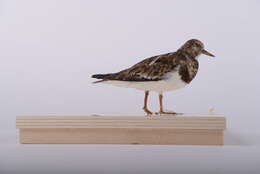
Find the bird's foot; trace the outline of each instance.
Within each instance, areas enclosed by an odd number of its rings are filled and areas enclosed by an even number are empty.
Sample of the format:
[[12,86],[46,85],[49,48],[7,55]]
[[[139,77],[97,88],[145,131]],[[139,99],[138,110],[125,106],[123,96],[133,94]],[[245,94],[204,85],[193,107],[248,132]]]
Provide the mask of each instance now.
[[155,114],[146,108],[143,108],[144,112],[148,115],[150,115],[148,116]]
[[172,111],[170,112],[160,111],[155,113],[157,114],[155,115],[175,115],[179,113],[177,113]]

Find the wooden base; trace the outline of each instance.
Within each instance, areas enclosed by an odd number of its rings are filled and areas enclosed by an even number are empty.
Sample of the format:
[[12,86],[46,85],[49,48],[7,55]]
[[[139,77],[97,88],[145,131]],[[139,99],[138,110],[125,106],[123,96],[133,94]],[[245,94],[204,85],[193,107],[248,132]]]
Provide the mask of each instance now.
[[102,116],[62,117],[54,116],[56,117],[34,117],[17,117],[17,128],[20,128],[20,143],[27,144],[167,144],[190,145],[224,145],[224,141],[225,117],[202,117],[172,116],[155,116],[149,117],[139,116],[125,117],[127,116],[117,117]]

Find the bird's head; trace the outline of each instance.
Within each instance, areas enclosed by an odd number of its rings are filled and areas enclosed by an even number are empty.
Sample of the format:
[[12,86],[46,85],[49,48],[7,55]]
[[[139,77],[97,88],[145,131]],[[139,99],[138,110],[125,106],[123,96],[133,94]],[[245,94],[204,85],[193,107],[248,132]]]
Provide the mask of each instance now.
[[180,49],[180,50],[185,52],[189,55],[193,57],[196,57],[200,55],[200,54],[204,54],[208,56],[215,57],[214,55],[204,49],[204,44],[200,41],[196,39],[190,39],[192,40],[188,40]]

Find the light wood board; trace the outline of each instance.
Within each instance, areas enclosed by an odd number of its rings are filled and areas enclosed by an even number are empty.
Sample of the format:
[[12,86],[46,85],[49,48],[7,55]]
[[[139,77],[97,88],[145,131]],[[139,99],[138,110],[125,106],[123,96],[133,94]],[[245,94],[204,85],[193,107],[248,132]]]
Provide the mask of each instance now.
[[107,116],[18,116],[16,119],[16,126],[20,131],[20,143],[28,144],[111,144],[162,144],[197,145],[224,145],[224,130],[226,127],[226,121],[225,117],[215,116],[189,116],[185,115],[186,116]]

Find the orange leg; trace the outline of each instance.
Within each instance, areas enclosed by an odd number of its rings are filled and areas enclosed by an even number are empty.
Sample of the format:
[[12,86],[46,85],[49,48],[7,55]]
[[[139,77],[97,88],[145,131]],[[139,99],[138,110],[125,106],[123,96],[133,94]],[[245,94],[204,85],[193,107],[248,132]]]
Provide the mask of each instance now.
[[148,98],[149,92],[150,91],[145,91],[144,103],[144,107],[143,108],[144,112],[148,115],[152,115],[153,113],[152,112],[148,110],[147,105]]
[[159,94],[160,110],[159,113],[155,113],[158,114],[178,114],[175,112],[165,112],[163,108],[163,94]]

